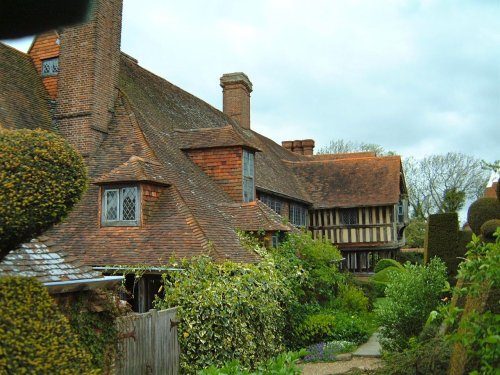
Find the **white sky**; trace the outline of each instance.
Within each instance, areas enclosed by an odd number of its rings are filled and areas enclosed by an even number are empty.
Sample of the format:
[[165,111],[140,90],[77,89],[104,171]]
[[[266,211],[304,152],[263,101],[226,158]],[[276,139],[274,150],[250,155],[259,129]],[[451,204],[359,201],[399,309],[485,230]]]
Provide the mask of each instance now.
[[[224,73],[244,71],[254,85],[251,108],[252,128],[276,141],[313,138],[317,149],[336,139],[379,144],[402,155],[419,157],[451,151],[466,153],[491,162],[500,158],[500,0],[308,0],[243,0],[239,1],[221,0],[124,0],[122,50],[138,59],[141,65],[220,109],[223,105],[219,78]],[[15,45],[26,51],[30,41],[20,40]]]

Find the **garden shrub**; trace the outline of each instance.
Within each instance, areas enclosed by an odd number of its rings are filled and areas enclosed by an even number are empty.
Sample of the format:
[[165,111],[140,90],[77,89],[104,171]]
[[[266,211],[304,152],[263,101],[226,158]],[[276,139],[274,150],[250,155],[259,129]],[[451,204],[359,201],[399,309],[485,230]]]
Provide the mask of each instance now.
[[337,287],[342,278],[337,266],[338,263],[342,258],[340,251],[327,240],[314,240],[309,233],[294,233],[288,235],[287,239],[280,246],[278,251],[288,254],[294,254],[301,262],[302,269],[307,272],[307,276],[300,285],[301,295],[300,301],[303,303],[308,302],[318,302],[324,304],[330,301],[335,295],[337,291]]
[[218,366],[235,359],[240,361],[241,365],[248,368],[254,368],[283,350],[283,332],[285,324],[285,316],[282,306],[286,306],[291,293],[283,282],[281,273],[276,270],[275,265],[266,260],[257,265],[243,265],[230,262],[216,264],[207,256],[192,259],[181,264],[182,270],[169,272],[164,278],[165,298],[156,300],[156,307],[161,308],[179,306],[178,317],[182,320],[178,328],[181,349],[180,364],[183,373],[193,373],[211,365]]
[[307,346],[312,344],[326,341],[341,340],[354,342],[358,344],[364,342],[368,339],[371,328],[362,315],[352,315],[346,312],[340,311],[329,311],[327,310],[322,312],[308,316],[296,330],[297,336],[301,338],[301,342],[302,346]]
[[385,290],[390,279],[390,276],[393,272],[397,273],[406,271],[404,267],[395,267],[392,266],[385,268],[375,274],[370,278],[371,282],[374,286],[377,293],[377,296],[381,297],[385,296]]
[[436,256],[443,260],[447,267],[448,277],[448,281],[453,284],[458,271],[458,266],[465,255],[466,249],[461,244],[461,235],[458,229],[458,217],[456,213],[444,213],[440,214],[430,215],[428,221],[428,227],[424,257],[424,263],[427,263],[432,258]]
[[339,291],[337,296],[334,300],[332,304],[336,309],[353,312],[358,312],[365,313],[368,311],[369,303],[369,299],[364,294],[363,290],[353,285],[347,284],[341,284],[339,287]]
[[498,219],[493,219],[489,220],[482,224],[480,229],[481,237],[485,242],[493,242],[495,241],[494,234],[497,228],[500,227],[500,218],[496,218]]
[[361,289],[368,300],[368,310],[371,311],[378,296],[375,288],[376,288],[374,284],[368,280],[369,281],[364,281],[356,279],[354,281],[354,285]]
[[500,201],[495,198],[487,198],[483,197],[485,198],[480,198],[471,204],[468,211],[467,218],[469,224],[473,232],[477,235],[479,235],[481,226],[487,221],[493,219],[500,219]]
[[22,242],[32,239],[66,216],[71,208],[81,197],[87,185],[87,173],[82,157],[61,137],[50,132],[39,130],[10,130],[0,129],[0,202],[0,259]]
[[404,264],[407,262],[414,264],[422,265],[423,263],[423,253],[415,251],[401,251],[396,255],[396,259],[399,263]]
[[400,351],[408,347],[408,340],[420,333],[431,311],[435,310],[440,304],[440,297],[445,286],[446,278],[446,265],[438,258],[433,258],[426,267],[406,263],[404,272],[391,272],[385,293],[388,299],[376,309],[380,326],[380,341],[384,350],[393,351]]
[[[484,300],[488,301],[487,296],[497,295],[500,287],[500,228],[497,228],[495,235],[496,239],[495,243],[482,243],[476,235],[468,247],[467,258],[460,266],[459,277],[463,279],[465,287],[455,290],[455,293],[466,294],[468,299],[466,306],[469,302],[470,297],[479,302],[480,306],[476,306],[468,311],[467,306],[459,321],[458,327],[450,334],[450,338],[455,344],[450,366],[455,370],[461,371],[460,367],[465,364],[467,369],[473,374],[495,374],[500,365],[500,315],[498,311],[498,298],[494,299],[493,304],[488,303],[484,305],[480,302]],[[448,312],[450,323],[456,322],[455,314],[457,309],[451,305]]]
[[391,267],[403,268],[403,266],[397,261],[393,259],[386,258],[384,259],[380,259],[376,264],[374,268],[374,272],[377,273],[381,271],[386,268]]
[[65,316],[61,313],[43,285],[33,278],[13,277],[0,277],[0,304],[2,311],[0,318],[0,374],[96,374],[100,372],[92,368],[91,361],[91,355],[85,351],[78,338],[71,328]]

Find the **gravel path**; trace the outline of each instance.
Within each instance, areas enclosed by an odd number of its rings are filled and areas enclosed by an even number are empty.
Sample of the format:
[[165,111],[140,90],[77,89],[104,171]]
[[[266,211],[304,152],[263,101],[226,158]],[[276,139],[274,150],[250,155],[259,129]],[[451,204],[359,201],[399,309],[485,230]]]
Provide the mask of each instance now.
[[318,363],[309,363],[301,364],[302,372],[303,375],[320,375],[343,374],[353,369],[366,370],[372,370],[382,366],[383,361],[379,358],[367,357],[354,357],[348,361],[342,361]]

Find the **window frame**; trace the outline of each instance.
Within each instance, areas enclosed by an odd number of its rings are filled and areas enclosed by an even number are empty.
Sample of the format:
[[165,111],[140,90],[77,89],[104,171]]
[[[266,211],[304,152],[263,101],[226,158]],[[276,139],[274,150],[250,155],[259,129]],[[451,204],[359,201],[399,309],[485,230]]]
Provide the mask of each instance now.
[[[57,76],[59,72],[59,57],[57,56],[55,57],[47,58],[41,60],[41,76],[44,77]],[[48,66],[49,70],[49,72],[45,73],[45,67]]]
[[256,201],[255,200],[255,153],[243,148],[242,157],[242,198],[245,203]]
[[275,196],[270,194],[260,193],[259,199],[262,202],[271,209],[275,212],[280,215],[282,215],[283,209],[284,204],[283,204],[282,200],[281,200]]
[[[339,214],[340,225],[358,225],[359,223],[359,217],[358,209],[356,208],[341,208]],[[349,215],[349,220],[345,220],[347,216],[344,215]],[[350,220],[355,217],[355,220]]]
[[308,210],[306,206],[297,203],[291,202],[289,204],[289,222],[294,225],[298,227],[307,227]]
[[[105,227],[120,226],[140,226],[141,210],[141,191],[140,186],[134,185],[121,185],[119,186],[105,186],[101,188],[101,226]],[[123,219],[123,205],[125,189],[134,189],[135,201],[135,218],[131,220]],[[117,206],[117,219],[107,219],[108,205],[107,192],[118,191]]]

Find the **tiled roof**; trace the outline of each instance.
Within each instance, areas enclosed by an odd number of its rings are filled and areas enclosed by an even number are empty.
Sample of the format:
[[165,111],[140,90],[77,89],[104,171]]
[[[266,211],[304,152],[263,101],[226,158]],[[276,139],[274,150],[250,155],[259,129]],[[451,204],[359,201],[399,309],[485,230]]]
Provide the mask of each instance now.
[[238,146],[244,146],[258,151],[258,147],[251,140],[251,135],[242,136],[242,131],[238,132],[233,126],[228,125],[220,128],[187,129],[175,129],[175,139],[180,149],[195,149],[221,147]]
[[157,184],[168,185],[170,184],[165,177],[167,173],[159,162],[151,161],[145,159],[137,156],[131,156],[128,161],[115,168],[111,171],[101,176],[94,181],[95,184],[100,184],[124,182],[148,182]]
[[49,97],[35,68],[29,56],[1,43],[0,44],[0,127],[11,129],[16,129],[23,128],[34,129],[39,128],[49,130],[52,122],[49,107]]
[[93,271],[91,267],[85,266],[74,257],[69,256],[58,248],[35,239],[28,243],[24,243],[18,248],[7,255],[0,264],[0,276],[16,276],[35,277],[41,282],[50,282],[73,281],[85,279],[89,279],[104,278],[100,272]]
[[288,162],[290,166],[301,179],[312,199],[316,208],[391,205],[399,202],[401,184],[401,160],[399,156],[387,156],[383,157],[373,156],[372,157],[348,158],[315,161],[313,157],[312,161]]
[[221,204],[221,209],[231,218],[229,219],[238,224],[240,230],[247,231],[258,231],[262,230],[269,231],[289,231],[291,228],[287,225],[283,224],[283,218],[263,203],[259,201],[247,203],[241,203]]

